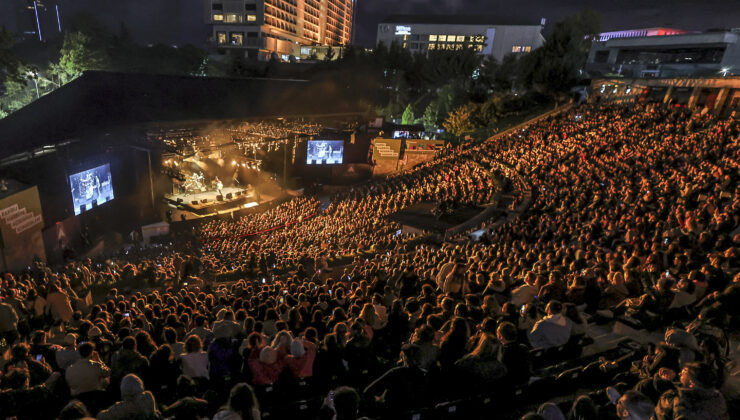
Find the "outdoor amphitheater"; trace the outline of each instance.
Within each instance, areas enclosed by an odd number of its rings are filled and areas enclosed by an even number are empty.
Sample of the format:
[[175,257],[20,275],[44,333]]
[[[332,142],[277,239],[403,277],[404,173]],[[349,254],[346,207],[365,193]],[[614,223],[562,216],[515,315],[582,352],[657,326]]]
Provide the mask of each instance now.
[[[3,203],[4,270],[0,290],[0,366],[0,418],[31,419],[157,419],[510,419],[728,419],[739,416],[738,336],[740,316],[740,125],[734,113],[721,115],[686,106],[644,100],[624,105],[605,101],[568,105],[486,140],[424,150],[427,157],[391,173],[330,187],[330,181],[363,168],[353,154],[367,156],[362,137],[346,134],[356,128],[346,115],[274,120],[280,110],[229,125],[214,120],[190,133],[172,125],[145,134],[140,143],[96,148],[60,176],[45,171],[34,196]],[[74,205],[65,216],[54,200],[71,186],[52,180],[66,177],[73,188]],[[300,164],[311,184],[291,189],[288,167]],[[37,216],[61,221],[30,236]],[[9,182],[1,199],[25,190]],[[60,147],[74,154],[86,144],[84,140]],[[154,215],[161,221],[144,227],[136,222]],[[132,233],[111,239],[113,225]],[[345,167],[341,174],[325,165],[333,160]],[[138,116],[125,114],[117,124],[131,124]],[[264,165],[277,161],[272,178]]]

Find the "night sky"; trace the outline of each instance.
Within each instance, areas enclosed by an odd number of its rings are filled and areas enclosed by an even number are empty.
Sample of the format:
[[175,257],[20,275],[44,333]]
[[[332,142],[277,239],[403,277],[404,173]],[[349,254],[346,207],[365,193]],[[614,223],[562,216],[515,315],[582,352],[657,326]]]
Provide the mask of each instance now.
[[[359,0],[358,35],[357,40],[359,44],[370,47],[375,43],[377,23],[390,14],[433,14],[490,15],[524,17],[537,21],[544,16],[548,21],[547,32],[555,22],[586,7],[593,9],[601,13],[604,19],[603,30],[629,29],[643,27],[666,26],[692,30],[740,27],[740,0],[506,0]],[[176,44],[190,43],[203,47],[208,32],[203,20],[204,8],[202,0],[60,0],[63,25],[65,16],[85,10],[96,15],[113,30],[117,30],[124,21],[135,38],[144,43],[162,42]],[[16,30],[20,22],[11,8],[13,4],[23,4],[22,0],[0,0],[0,25]]]

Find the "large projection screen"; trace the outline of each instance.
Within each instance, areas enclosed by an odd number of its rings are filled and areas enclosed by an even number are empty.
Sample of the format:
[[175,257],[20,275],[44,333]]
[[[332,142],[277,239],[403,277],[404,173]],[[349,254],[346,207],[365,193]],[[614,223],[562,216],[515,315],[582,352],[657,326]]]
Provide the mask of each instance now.
[[310,165],[315,164],[319,165],[324,164],[343,164],[343,157],[344,141],[328,140],[309,140],[307,147],[307,164]]
[[103,165],[70,175],[69,180],[75,215],[78,215],[95,207],[101,205],[114,199],[114,194],[110,169],[110,164],[107,163]]

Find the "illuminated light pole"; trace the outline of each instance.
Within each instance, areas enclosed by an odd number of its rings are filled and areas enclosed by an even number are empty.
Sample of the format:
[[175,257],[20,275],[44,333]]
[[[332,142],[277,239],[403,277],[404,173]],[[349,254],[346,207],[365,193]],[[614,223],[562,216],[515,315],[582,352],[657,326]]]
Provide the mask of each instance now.
[[34,71],[28,71],[27,73],[32,79],[34,81],[36,93],[37,93],[37,99],[41,98],[40,97],[40,95],[38,87],[38,74]]
[[35,15],[37,26],[39,41],[43,41],[42,33],[40,25],[40,21],[39,19],[37,2],[35,0],[34,2],[34,7]]

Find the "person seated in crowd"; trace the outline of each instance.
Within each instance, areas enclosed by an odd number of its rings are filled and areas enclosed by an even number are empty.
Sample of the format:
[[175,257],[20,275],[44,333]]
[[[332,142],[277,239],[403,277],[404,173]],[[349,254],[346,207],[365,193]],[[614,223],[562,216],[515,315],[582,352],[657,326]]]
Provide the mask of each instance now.
[[64,385],[62,376],[58,371],[49,376],[45,382],[34,386],[30,386],[30,374],[26,368],[15,367],[0,378],[0,414],[7,418],[15,417],[19,420],[29,420],[49,418],[54,418],[67,401],[69,395],[68,391]]
[[513,386],[520,386],[528,383],[531,375],[531,362],[529,354],[529,350],[525,345],[518,342],[518,334],[516,326],[509,322],[503,322],[497,327],[496,336],[501,345],[498,348],[498,362],[507,369],[501,381],[504,384],[509,384]]
[[618,417],[623,420],[651,420],[655,413],[655,403],[638,391],[632,390],[628,390],[619,399],[616,404],[616,412]]
[[226,420],[230,419],[253,420],[261,420],[259,404],[254,391],[251,386],[245,383],[238,383],[231,389],[227,405],[219,410],[214,417],[214,420],[219,419]]
[[313,376],[313,367],[317,352],[315,344],[311,341],[299,338],[294,338],[290,345],[290,354],[285,356],[285,364],[290,370],[293,376],[298,379],[303,378],[308,378]]
[[98,413],[97,420],[116,420],[139,419],[146,420],[150,419],[155,420],[161,418],[153,394],[149,391],[145,390],[143,381],[137,376],[133,374],[127,374],[120,382],[120,392],[122,400],[116,403],[110,407]]
[[57,350],[54,358],[58,367],[63,371],[80,359],[80,355],[77,348],[77,341],[78,337],[77,334],[69,333],[65,335],[63,342],[64,346]]
[[105,402],[101,397],[108,385],[111,375],[111,371],[105,364],[101,362],[93,344],[89,343],[84,343],[79,346],[78,350],[80,355],[80,359],[69,366],[65,372],[65,378],[70,390],[71,396],[82,401],[93,414],[97,413],[97,409],[102,408],[101,404]]
[[533,348],[538,349],[543,349],[560,346],[566,344],[570,338],[572,327],[572,322],[562,313],[563,307],[561,303],[553,300],[549,302],[546,308],[547,315],[536,323],[529,334],[529,339]]
[[4,300],[0,294],[0,341],[4,341],[9,345],[13,345],[19,336],[17,327],[18,321],[18,316],[13,306]]
[[380,404],[390,413],[402,413],[413,408],[423,406],[427,397],[427,386],[426,373],[419,368],[419,361],[420,352],[418,346],[409,343],[401,349],[401,366],[392,368],[365,388],[363,393],[367,398]]
[[137,351],[137,343],[135,338],[130,336],[124,338],[121,343],[121,349],[113,355],[112,359],[111,374],[111,379],[114,383],[118,383],[122,378],[128,374],[134,374],[138,376],[143,376],[149,365],[148,359]]
[[701,362],[691,362],[685,364],[680,373],[679,385],[676,390],[670,390],[663,394],[655,410],[655,420],[702,419],[729,419],[727,404],[722,394],[714,387],[715,381],[715,375],[710,366]]

